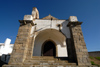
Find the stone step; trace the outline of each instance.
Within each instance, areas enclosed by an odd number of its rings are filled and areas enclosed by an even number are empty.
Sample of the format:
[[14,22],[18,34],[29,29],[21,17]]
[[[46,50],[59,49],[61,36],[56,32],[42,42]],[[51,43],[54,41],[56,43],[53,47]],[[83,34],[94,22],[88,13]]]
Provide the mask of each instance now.
[[47,66],[45,67],[51,66],[49,67],[54,66],[52,67],[56,66],[56,67],[60,65],[61,66],[67,66],[65,65],[69,66],[67,65],[76,66],[76,63],[68,63],[68,61],[66,60],[61,60],[61,59],[50,56],[34,56],[30,59],[26,59],[23,64],[23,65],[27,66],[25,65],[35,65],[31,67],[35,67],[36,65],[36,67],[41,66],[39,67],[43,66]]
[[[55,59],[43,58],[31,58],[31,60],[58,60],[60,59],[56,59],[54,58]],[[28,60],[28,59],[27,58],[27,60]],[[29,60],[30,60],[30,59],[29,58]]]
[[[64,57],[58,58],[59,57],[47,56],[34,56],[31,58],[29,59],[36,60],[63,60],[64,59],[62,59],[60,59]],[[65,59],[64,60],[65,60],[67,57],[65,58],[64,56]],[[26,60],[28,60],[27,57]]]
[[[79,66],[73,65],[5,65],[2,67],[77,67]],[[86,66],[89,67],[93,67],[91,66]]]
[[26,57],[26,60],[58,60],[56,61],[61,60],[67,60],[67,57],[62,58],[64,57],[59,58],[59,57],[47,56],[35,56],[31,57]]
[[23,63],[23,65],[76,65],[76,63]]
[[22,67],[79,67],[75,65],[30,65],[28,66],[24,65],[26,66],[23,65]]
[[48,62],[55,63],[53,62],[62,63],[68,63],[67,59],[66,61],[64,60],[26,60],[23,62],[29,63],[27,62],[31,63],[32,61],[32,63],[41,62]]
[[32,58],[54,58],[56,57],[50,56],[32,56]]
[[92,65],[86,66],[81,66],[69,65],[3,65],[3,67],[99,67],[97,66]]
[[30,59],[45,59],[43,60],[50,59],[58,59],[53,57],[47,56],[34,56]]

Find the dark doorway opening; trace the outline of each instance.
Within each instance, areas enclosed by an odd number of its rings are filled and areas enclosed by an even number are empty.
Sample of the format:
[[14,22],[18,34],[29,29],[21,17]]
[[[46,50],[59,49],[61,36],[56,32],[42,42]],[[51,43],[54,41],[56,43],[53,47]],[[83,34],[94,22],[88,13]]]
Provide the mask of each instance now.
[[53,42],[52,41],[48,41],[44,43],[43,46],[43,56],[54,56],[55,58],[56,54],[56,48]]

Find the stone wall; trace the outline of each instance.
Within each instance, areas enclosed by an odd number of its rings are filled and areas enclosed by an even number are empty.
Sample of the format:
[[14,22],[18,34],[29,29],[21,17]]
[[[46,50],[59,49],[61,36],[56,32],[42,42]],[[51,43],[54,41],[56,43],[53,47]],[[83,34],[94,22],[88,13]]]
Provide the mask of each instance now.
[[[87,50],[86,45],[84,41],[83,34],[81,29],[80,22],[76,23],[77,22],[72,23],[70,22],[68,26],[70,26],[71,32],[72,34],[72,38],[75,50],[75,53],[73,52],[75,54],[74,57],[76,61],[78,65],[91,65],[90,61],[89,60],[89,56]],[[77,58],[75,58],[75,57],[76,57]]]
[[94,57],[100,57],[100,51],[95,51],[93,52],[88,52],[89,54],[89,56]]
[[14,48],[10,58],[9,64],[15,64],[19,65],[22,64],[22,63],[25,59],[27,55],[26,54],[28,53],[28,49],[29,45],[27,44],[29,44],[30,36],[30,31],[32,26],[31,23],[27,23],[25,26],[22,22],[19,28],[18,33],[18,34],[16,38],[15,45],[14,43]]

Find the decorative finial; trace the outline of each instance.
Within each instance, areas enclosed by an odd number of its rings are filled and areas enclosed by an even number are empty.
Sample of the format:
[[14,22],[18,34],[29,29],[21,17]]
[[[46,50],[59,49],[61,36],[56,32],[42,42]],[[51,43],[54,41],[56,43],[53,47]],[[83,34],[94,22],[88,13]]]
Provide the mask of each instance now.
[[39,12],[37,8],[35,6],[32,11],[32,15],[33,19],[39,19]]

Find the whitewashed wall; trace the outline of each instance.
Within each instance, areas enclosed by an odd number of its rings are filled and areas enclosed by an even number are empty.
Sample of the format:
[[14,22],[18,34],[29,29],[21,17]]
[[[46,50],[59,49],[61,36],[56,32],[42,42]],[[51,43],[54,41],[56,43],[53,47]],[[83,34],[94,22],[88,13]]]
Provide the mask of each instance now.
[[8,55],[6,54],[11,54],[13,49],[13,45],[15,44],[10,44],[11,40],[12,39],[7,38],[5,41],[5,43],[0,44],[0,56],[3,56],[1,55],[5,54]]
[[[59,30],[59,27],[57,27],[57,24],[62,24],[62,29],[61,30],[65,35],[67,38],[70,38],[70,34],[69,27],[67,27],[67,25],[69,21],[63,20],[51,20],[53,21],[49,20],[37,19],[34,21],[32,22],[37,24],[36,27],[36,31],[41,31],[45,29],[49,29],[52,28],[58,30]],[[51,26],[52,26],[52,27],[51,28]]]
[[[41,56],[41,50],[43,49],[41,49],[44,42],[49,39],[52,40],[56,43],[56,48],[57,50],[56,51],[57,55],[55,56],[62,57],[68,57],[67,48],[66,39],[67,38],[65,37],[70,38],[70,34],[68,26],[67,28],[68,21],[64,20],[54,20],[50,21],[52,20],[46,20],[38,19],[34,21],[33,22],[38,25],[36,25],[36,30],[35,31],[39,33],[35,33],[36,38],[35,39],[33,52],[33,56]],[[59,32],[59,26],[58,28],[57,24],[62,24],[62,30],[61,28],[62,33]],[[33,31],[35,27],[32,27],[32,29]],[[32,35],[32,32],[31,33]]]

